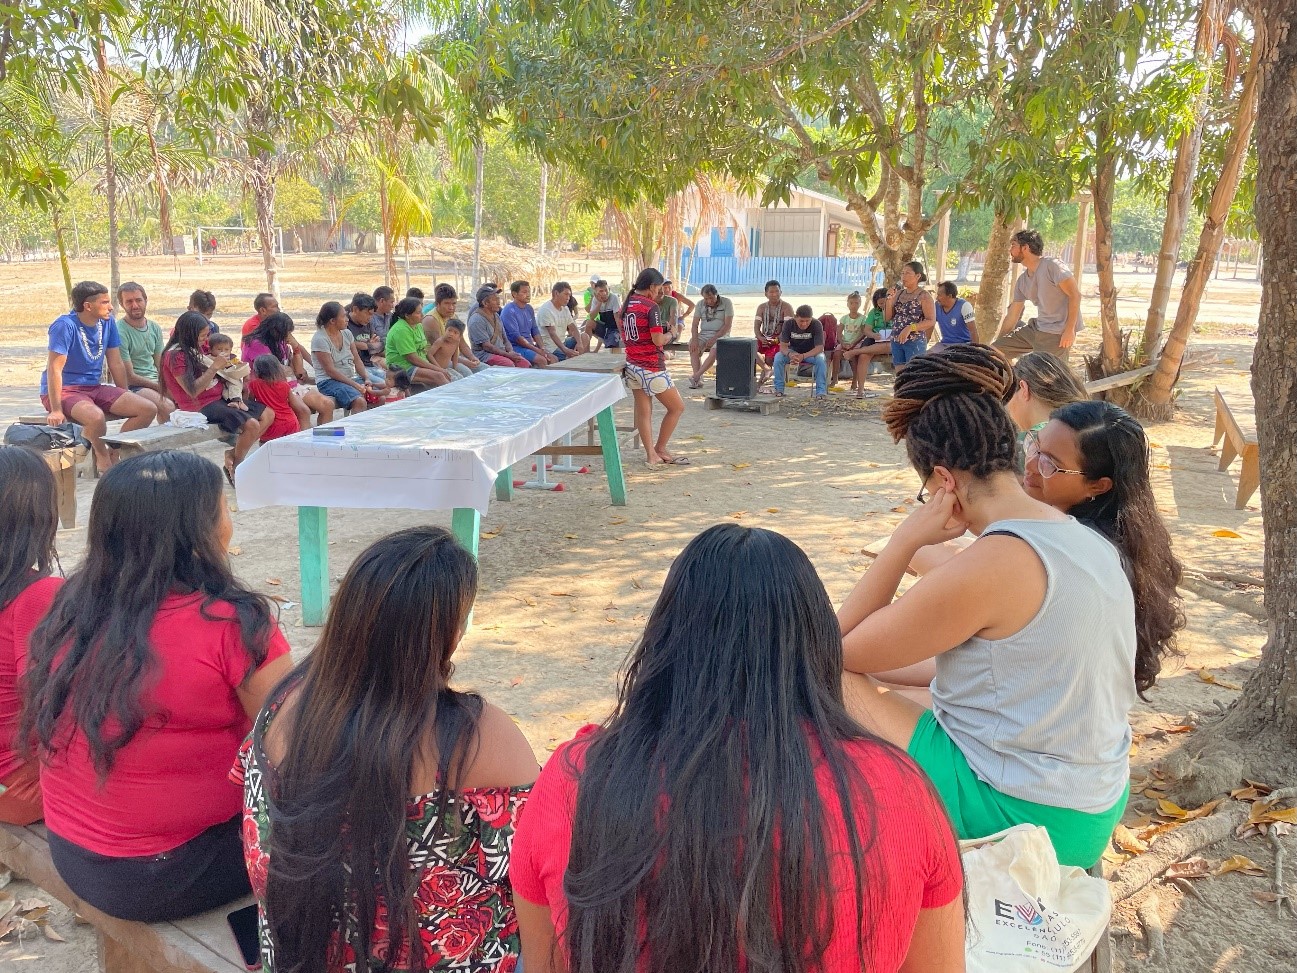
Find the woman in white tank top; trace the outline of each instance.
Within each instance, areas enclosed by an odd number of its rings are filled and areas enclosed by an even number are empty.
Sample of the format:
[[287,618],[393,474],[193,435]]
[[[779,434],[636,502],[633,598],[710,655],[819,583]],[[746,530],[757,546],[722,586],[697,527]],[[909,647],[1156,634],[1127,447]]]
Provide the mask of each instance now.
[[[1002,404],[1014,389],[1011,366],[984,346],[967,345],[917,359],[896,380],[895,397],[883,414],[895,439],[905,439],[910,459],[922,481],[921,506],[904,521],[839,611],[848,693],[860,722],[908,751],[933,779],[962,838],[981,837],[1022,822],[1047,827],[1061,863],[1089,866],[1099,859],[1127,801],[1130,730],[1127,714],[1136,697],[1134,600],[1117,549],[1097,532],[1025,492],[1015,472],[1016,430]],[[932,711],[862,675],[896,669],[935,658]],[[898,584],[917,550],[969,532],[979,536],[962,554],[933,569],[897,600]]]

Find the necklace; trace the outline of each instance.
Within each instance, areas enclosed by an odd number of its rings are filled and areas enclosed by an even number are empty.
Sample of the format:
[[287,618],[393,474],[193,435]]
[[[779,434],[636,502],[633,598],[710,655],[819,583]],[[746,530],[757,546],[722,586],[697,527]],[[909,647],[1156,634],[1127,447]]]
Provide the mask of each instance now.
[[88,329],[78,321],[77,326],[77,331],[87,359],[92,362],[102,356],[103,348],[104,322],[101,318],[97,324],[95,345],[93,351],[88,336]]

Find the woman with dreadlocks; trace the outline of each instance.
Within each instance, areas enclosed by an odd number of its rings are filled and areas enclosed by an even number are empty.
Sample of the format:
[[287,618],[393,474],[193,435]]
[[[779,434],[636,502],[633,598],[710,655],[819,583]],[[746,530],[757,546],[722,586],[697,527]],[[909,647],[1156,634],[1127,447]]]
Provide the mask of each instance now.
[[[1012,368],[986,346],[965,345],[915,359],[898,378],[884,417],[894,438],[905,441],[910,460],[921,479],[920,506],[903,522],[839,611],[849,705],[865,726],[906,750],[934,780],[961,838],[983,837],[1022,822],[1047,828],[1061,863],[1089,867],[1099,859],[1128,798],[1129,709],[1136,699],[1137,646],[1134,598],[1117,548],[1099,532],[1026,493],[1015,472],[1016,429],[1003,404],[1015,390]],[[935,658],[931,711],[864,676],[911,665]],[[968,530],[978,536],[965,552],[928,572],[900,598],[894,597],[905,569],[919,548],[959,537]],[[1140,651],[1160,652],[1161,646],[1139,645]]]

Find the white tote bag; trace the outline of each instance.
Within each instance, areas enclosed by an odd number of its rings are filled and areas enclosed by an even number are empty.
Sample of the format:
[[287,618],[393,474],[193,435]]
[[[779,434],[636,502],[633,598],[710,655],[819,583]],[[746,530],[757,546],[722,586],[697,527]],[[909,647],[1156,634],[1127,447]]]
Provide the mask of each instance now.
[[1112,906],[1109,884],[1078,867],[1060,866],[1045,828],[1021,824],[989,837],[960,843],[968,891],[967,973],[1072,973],[1084,964],[1108,926]]

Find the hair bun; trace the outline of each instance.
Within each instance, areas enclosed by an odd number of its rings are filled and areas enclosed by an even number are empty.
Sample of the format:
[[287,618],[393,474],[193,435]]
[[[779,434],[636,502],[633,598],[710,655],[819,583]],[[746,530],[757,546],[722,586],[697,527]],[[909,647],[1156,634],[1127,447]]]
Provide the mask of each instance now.
[[989,346],[976,344],[959,344],[935,353],[926,354],[912,360],[895,379],[893,397],[883,408],[883,418],[894,440],[899,442],[906,434],[915,417],[930,402],[953,395],[988,395],[1005,404],[1012,395],[1014,388],[1013,370],[1007,359],[997,350]]

